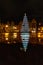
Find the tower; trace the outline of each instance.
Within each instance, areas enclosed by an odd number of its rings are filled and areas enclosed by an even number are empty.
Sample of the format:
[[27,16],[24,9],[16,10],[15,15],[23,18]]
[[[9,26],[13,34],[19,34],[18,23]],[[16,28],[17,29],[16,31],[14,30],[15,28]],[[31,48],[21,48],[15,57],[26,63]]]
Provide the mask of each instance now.
[[29,38],[29,27],[28,20],[26,14],[26,12],[23,19],[23,22],[21,28],[21,32],[20,30],[21,34],[21,38],[24,51],[26,52],[27,46],[28,46]]

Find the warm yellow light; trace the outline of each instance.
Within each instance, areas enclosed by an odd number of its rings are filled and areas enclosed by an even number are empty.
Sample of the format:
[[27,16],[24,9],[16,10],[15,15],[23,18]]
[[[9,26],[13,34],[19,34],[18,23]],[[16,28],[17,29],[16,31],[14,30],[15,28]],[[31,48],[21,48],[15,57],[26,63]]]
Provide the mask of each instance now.
[[41,37],[43,38],[43,34]]
[[15,30],[15,32],[19,32],[19,30]]
[[10,44],[10,42],[6,42],[9,44]]
[[13,33],[13,38],[17,38],[17,33]]
[[40,43],[41,41],[41,39],[37,39],[39,40]]
[[8,40],[9,33],[5,33],[5,40]]
[[41,30],[43,30],[43,27],[41,27]]
[[40,28],[37,29],[40,30]]
[[17,29],[17,27],[15,26],[13,26],[13,29]]
[[42,33],[43,31],[41,30],[40,32]]
[[8,40],[8,38],[5,38],[5,40]]
[[5,33],[5,37],[8,37],[9,35],[9,33]]
[[7,27],[8,27],[8,25],[4,26]]
[[41,25],[41,23],[38,24]]
[[16,43],[16,41],[12,42],[15,43]]
[[32,29],[32,33],[33,33],[37,32],[35,30],[33,31]]
[[40,33],[38,33],[38,37],[41,37],[40,35],[42,34]]

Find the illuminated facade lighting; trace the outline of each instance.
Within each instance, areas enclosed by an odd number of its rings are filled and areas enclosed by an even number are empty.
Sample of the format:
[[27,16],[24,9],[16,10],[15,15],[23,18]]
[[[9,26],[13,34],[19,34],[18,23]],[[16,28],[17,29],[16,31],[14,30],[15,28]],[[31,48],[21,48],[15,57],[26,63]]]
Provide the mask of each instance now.
[[5,37],[8,37],[9,35],[9,33],[5,33]]
[[8,40],[9,34],[10,33],[5,33],[5,40]]
[[41,27],[42,32],[43,31],[43,27]]
[[9,44],[10,44],[10,42],[6,42]]
[[17,27],[15,26],[13,26],[13,29],[17,29]]
[[35,29],[33,32],[33,30],[30,32],[35,33],[36,33]]
[[16,43],[16,41],[12,42],[15,43]]
[[9,25],[4,26],[7,28],[8,26]]
[[17,33],[13,33],[13,38],[17,38]]
[[40,30],[40,28],[37,29]]
[[[37,40],[38,39],[39,42],[41,40],[43,42],[43,26],[42,26],[42,23],[40,22],[38,23],[38,26],[37,26],[37,23],[35,19],[33,19],[31,22],[28,22],[26,14],[25,15],[23,19],[23,21],[20,21],[20,24],[19,25],[15,25],[11,20],[11,23],[3,24],[3,23],[0,23],[0,40],[5,41],[5,42],[8,42],[8,44],[10,44],[10,42],[12,43],[13,42],[13,43],[16,43],[16,41],[15,41],[17,38],[18,42],[21,42],[22,41],[23,49],[24,49],[24,51],[26,51],[28,44],[31,41],[31,43],[33,43],[34,44],[34,40]],[[9,41],[11,41],[9,42]],[[37,43],[36,41],[35,41]],[[23,22],[23,23],[22,23]],[[39,26],[39,27],[38,26]],[[7,40],[7,41],[6,41]],[[19,41],[20,40],[20,41]]]
[[38,33],[38,37],[41,37],[40,35],[42,34],[40,33]]
[[39,40],[40,43],[41,41],[41,39],[37,39]]
[[8,38],[5,38],[5,40],[8,40]]
[[41,23],[38,24],[41,25]]

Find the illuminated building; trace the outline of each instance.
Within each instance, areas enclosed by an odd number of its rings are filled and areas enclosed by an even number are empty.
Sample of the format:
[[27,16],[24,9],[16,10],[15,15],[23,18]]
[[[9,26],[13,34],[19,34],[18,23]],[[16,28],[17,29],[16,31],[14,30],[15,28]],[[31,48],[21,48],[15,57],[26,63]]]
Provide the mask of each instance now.
[[22,43],[25,53],[29,42],[29,27],[28,20],[25,12],[25,15],[23,19],[23,22],[21,27],[21,31],[19,32],[21,32],[20,36],[21,36]]
[[17,33],[13,33],[13,38],[17,38]]
[[[26,51],[28,44],[28,43],[33,44],[43,44],[43,26],[41,22],[37,23],[38,22],[34,19],[30,21],[29,19],[29,22],[25,13],[24,19],[23,17],[23,21],[20,21],[18,25],[15,25],[14,21],[9,22],[8,20],[6,24],[4,24],[0,22],[0,42],[8,42],[8,44],[13,43],[19,42],[22,43],[20,42],[24,43],[22,44],[25,51]],[[37,26],[37,24],[38,24],[38,25]]]
[[37,23],[35,19],[33,19],[30,23],[30,43],[35,44],[37,43]]
[[38,42],[41,44],[43,44],[43,26],[40,26],[38,29]]
[[41,22],[39,22],[38,25],[38,30],[37,34],[38,40],[38,44],[43,44],[43,23]]

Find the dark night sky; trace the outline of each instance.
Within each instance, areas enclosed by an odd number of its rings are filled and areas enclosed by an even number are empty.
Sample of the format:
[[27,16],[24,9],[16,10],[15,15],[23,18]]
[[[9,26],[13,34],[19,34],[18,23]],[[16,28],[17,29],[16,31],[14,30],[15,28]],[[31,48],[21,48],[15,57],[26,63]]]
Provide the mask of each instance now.
[[34,17],[38,18],[36,17],[40,17],[40,19],[43,18],[43,0],[0,0],[0,17],[16,17],[14,18],[22,17],[26,11],[27,15],[28,16],[31,18]]

